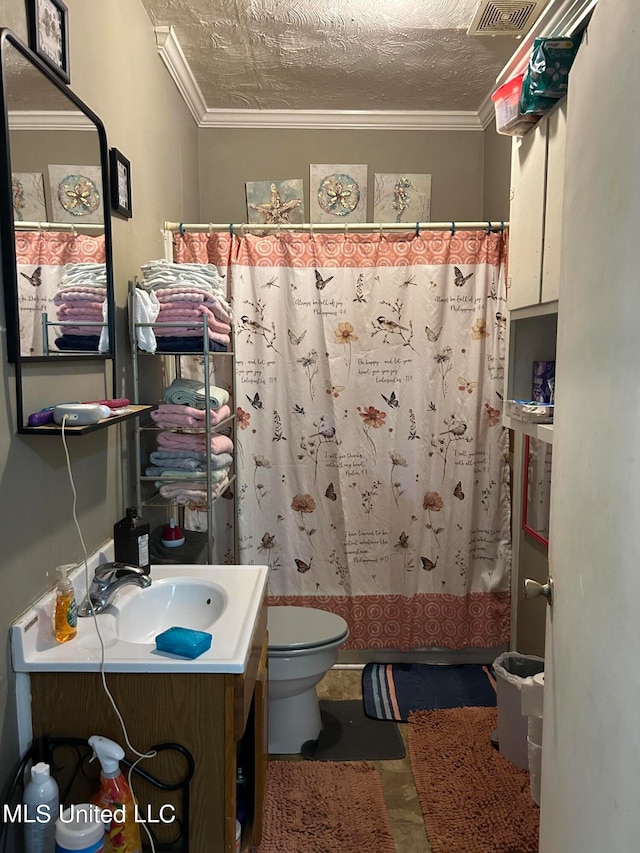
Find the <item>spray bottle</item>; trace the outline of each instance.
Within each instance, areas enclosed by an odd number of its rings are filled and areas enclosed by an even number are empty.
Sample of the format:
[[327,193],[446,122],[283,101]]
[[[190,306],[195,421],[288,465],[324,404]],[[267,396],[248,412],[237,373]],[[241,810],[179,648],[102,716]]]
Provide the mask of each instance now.
[[106,830],[105,838],[104,853],[141,853],[142,849],[139,827],[136,818],[136,805],[130,788],[119,764],[124,757],[124,750],[116,742],[100,736],[91,736],[88,741],[93,751],[93,758],[97,757],[101,765],[100,790],[92,801],[102,809],[106,809],[111,815],[111,821]]

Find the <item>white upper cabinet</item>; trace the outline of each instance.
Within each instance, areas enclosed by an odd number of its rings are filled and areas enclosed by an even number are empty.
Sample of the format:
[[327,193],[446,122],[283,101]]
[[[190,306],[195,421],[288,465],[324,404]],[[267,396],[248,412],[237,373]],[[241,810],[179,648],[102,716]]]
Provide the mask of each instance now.
[[560,255],[564,184],[566,128],[566,99],[563,99],[560,105],[548,118],[548,136],[546,178],[546,196],[541,298],[542,302],[557,300],[559,295],[560,273]]
[[509,290],[507,307],[512,310],[558,300],[560,265],[560,252],[566,119],[566,100],[564,99],[524,137],[513,141],[508,269]]

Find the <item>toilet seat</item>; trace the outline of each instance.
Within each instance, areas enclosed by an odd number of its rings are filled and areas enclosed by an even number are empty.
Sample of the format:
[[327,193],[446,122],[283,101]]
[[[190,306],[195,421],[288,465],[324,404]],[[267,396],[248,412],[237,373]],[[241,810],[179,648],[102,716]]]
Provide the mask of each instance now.
[[349,631],[346,621],[335,613],[308,607],[290,606],[268,606],[268,654],[285,653],[300,650],[309,650],[343,642],[348,636]]

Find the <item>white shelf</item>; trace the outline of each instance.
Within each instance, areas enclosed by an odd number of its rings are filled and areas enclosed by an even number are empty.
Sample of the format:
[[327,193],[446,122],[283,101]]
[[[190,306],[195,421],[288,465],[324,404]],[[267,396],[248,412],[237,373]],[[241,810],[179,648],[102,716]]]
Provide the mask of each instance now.
[[541,424],[521,421],[503,414],[502,422],[503,426],[525,435],[536,438],[547,443],[553,443],[553,424]]

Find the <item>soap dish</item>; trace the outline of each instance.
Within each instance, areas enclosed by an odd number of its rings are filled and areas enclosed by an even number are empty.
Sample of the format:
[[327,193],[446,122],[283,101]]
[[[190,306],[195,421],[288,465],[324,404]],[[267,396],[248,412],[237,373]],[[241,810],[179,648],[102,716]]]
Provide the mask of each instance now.
[[212,637],[211,633],[194,630],[182,627],[174,626],[155,637],[157,650],[188,658],[193,659],[204,653],[211,647]]

